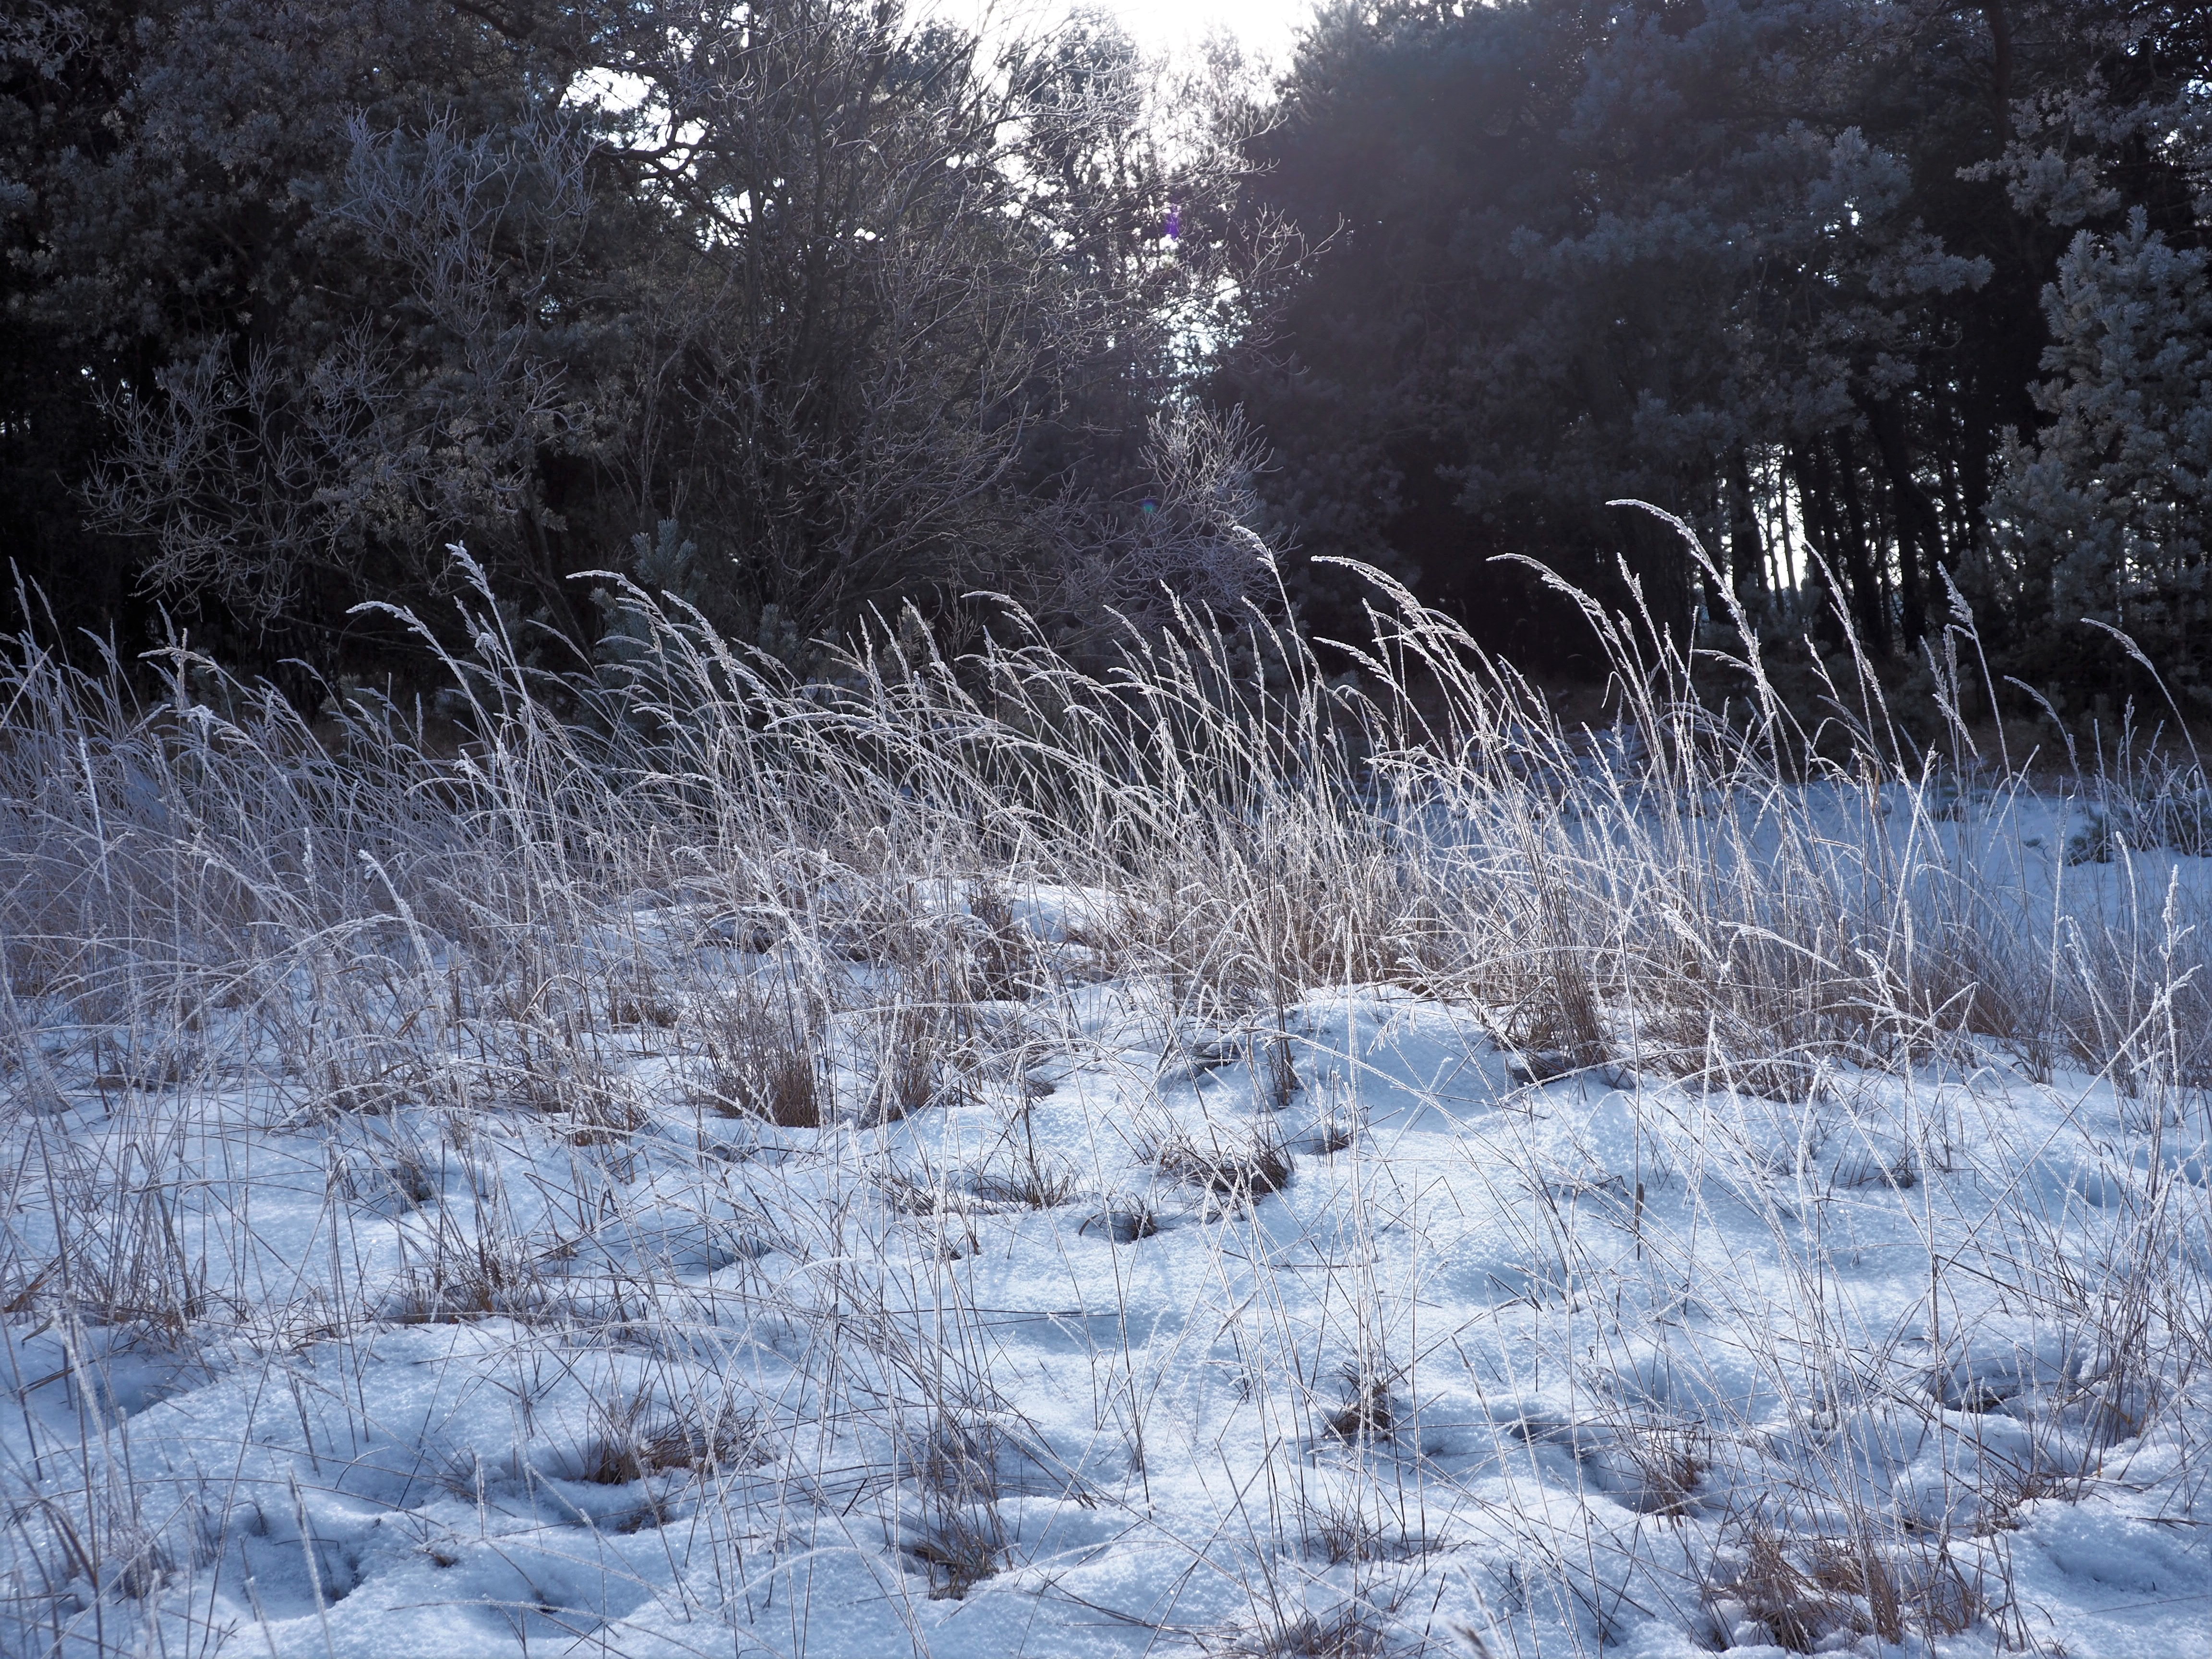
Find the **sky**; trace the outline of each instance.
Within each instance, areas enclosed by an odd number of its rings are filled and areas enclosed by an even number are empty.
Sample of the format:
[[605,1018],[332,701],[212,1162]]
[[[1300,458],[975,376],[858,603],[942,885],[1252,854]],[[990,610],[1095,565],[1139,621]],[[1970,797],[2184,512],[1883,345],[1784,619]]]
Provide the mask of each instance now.
[[[989,29],[994,23],[1027,30],[1053,22],[1081,6],[1115,13],[1142,46],[1154,52],[1168,52],[1199,42],[1218,30],[1235,35],[1246,47],[1249,56],[1278,70],[1285,65],[1297,33],[1314,14],[1316,0],[909,0],[908,17],[942,16],[963,27]],[[611,76],[593,78],[591,95],[605,98],[616,107],[631,107],[644,95],[643,83]]]
[[1078,3],[1090,3],[1118,15],[1132,33],[1150,48],[1168,49],[1194,42],[1218,28],[1237,36],[1251,52],[1279,63],[1285,58],[1297,31],[1311,16],[1315,0],[939,0],[949,10],[991,9],[1024,16],[1066,13]]
[[1312,0],[1110,0],[1106,8],[1119,14],[1132,33],[1152,46],[1175,46],[1220,27],[1238,36],[1249,48],[1279,61],[1285,57],[1297,29],[1312,15]]

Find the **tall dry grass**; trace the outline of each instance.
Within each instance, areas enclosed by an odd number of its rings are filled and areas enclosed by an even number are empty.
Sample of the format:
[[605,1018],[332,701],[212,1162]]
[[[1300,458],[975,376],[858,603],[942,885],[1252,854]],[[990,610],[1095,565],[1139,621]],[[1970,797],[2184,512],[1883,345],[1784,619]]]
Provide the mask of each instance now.
[[[451,680],[436,719],[356,693],[310,720],[179,645],[150,660],[162,695],[141,699],[120,663],[87,673],[26,632],[0,672],[0,1033],[10,1189],[0,1295],[15,1357],[60,1340],[60,1383],[82,1402],[73,1441],[35,1428],[6,1481],[0,1646],[22,1653],[122,1650],[152,1630],[199,1652],[235,1636],[241,1538],[292,1535],[322,1616],[333,1594],[307,1497],[131,1474],[139,1406],[225,1366],[298,1390],[298,1353],[392,1329],[495,1318],[561,1335],[594,1415],[559,1478],[647,1505],[582,1525],[647,1525],[679,1484],[695,1529],[722,1513],[880,1512],[925,1597],[969,1595],[1019,1559],[1019,1495],[1046,1488],[1113,1504],[994,1381],[994,1327],[963,1276],[990,1225],[1074,1202],[1086,1171],[1010,1127],[980,1169],[892,1169],[865,1133],[1024,1086],[1085,1041],[1056,1007],[1087,981],[1145,986],[1164,1063],[1243,1063],[1261,1095],[1320,1088],[1285,1012],[1318,988],[1382,985],[1477,1013],[1531,1082],[1583,1076],[1687,1101],[1761,1102],[1803,1127],[1872,1079],[2008,1065],[2030,1083],[2084,1073],[2118,1092],[2133,1140],[2111,1152],[2130,1207],[2094,1278],[2029,1206],[1928,1267],[1982,1276],[2102,1356],[2073,1404],[2132,1437],[2187,1395],[2207,1351],[2202,1187],[2171,1173],[2203,1142],[2212,1051],[2203,908],[2171,854],[2200,854],[2203,771],[2131,743],[2053,786],[2029,757],[1979,752],[1965,721],[1916,744],[1864,664],[1809,718],[1785,707],[1750,647],[1725,708],[1692,695],[1692,664],[1642,618],[1590,613],[1613,654],[1615,724],[1575,731],[1452,623],[1378,579],[1373,637],[1330,659],[1261,619],[1188,615],[1086,674],[1016,617],[978,653],[947,660],[912,626],[867,635],[815,683],[722,641],[683,608],[625,587],[623,650],[586,674],[533,671],[483,593],[424,646]],[[1382,1651],[1389,1597],[1310,1607],[1279,1561],[1315,1559],[1371,1585],[1431,1553],[1419,1469],[1376,1448],[1419,1443],[1428,1349],[1382,1312],[1419,1297],[1376,1246],[1315,1327],[1263,1295],[1243,1346],[1273,1472],[1184,1571],[1236,1572],[1251,1608],[1245,1626],[1183,1634],[1259,1653]],[[1680,1621],[1700,1632],[1748,1619],[1793,1649],[1840,1628],[2014,1631],[1993,1559],[1878,1496],[1848,1437],[1809,1450],[1793,1494],[1705,1499],[1711,1547],[1674,1562]],[[1747,1425],[1594,1393],[1587,1419],[1501,1419],[1528,1460],[1565,1456],[1646,1517],[1691,1513]],[[1764,1214],[1803,1295],[1785,1392],[1832,1422],[1856,1326],[1832,1314],[1839,1267],[1782,1190],[1805,1176],[1696,1106],[1698,1170]],[[1626,1230],[1636,1266],[1722,1304],[1744,1289],[1632,1196],[1537,1181],[1565,1306],[1630,1273],[1590,1234]],[[275,1127],[321,1150],[325,1264],[272,1261],[254,1238],[255,1137]],[[1491,1593],[1504,1627],[1541,1607],[1601,1644],[1626,1582],[1547,1535]],[[1290,1178],[1287,1146],[1162,1134],[1152,1162],[1224,1213],[1247,1211]],[[1138,1485],[1162,1381],[1110,1320],[1086,1327],[1100,1421],[1118,1424]],[[1939,1088],[1908,1134],[1869,1151],[1863,1182],[1905,1194],[1978,1133]],[[747,1195],[684,1206],[637,1173],[686,1115]],[[778,1208],[772,1157],[843,1124],[830,1201]],[[495,1146],[514,1122],[562,1152],[560,1193],[513,1191]],[[2028,1464],[2005,1479],[1973,1467],[1982,1520],[2089,1479]],[[775,1249],[819,1269],[708,1294],[686,1273]],[[398,1273],[351,1271],[363,1216],[417,1217]],[[1932,659],[1944,708],[1967,707],[1979,672],[1965,621]],[[1084,896],[1057,938],[1016,917],[1041,887]],[[516,1600],[518,1640],[600,1617]],[[1146,1199],[1103,1194],[1115,1237],[1147,1236]],[[678,1094],[640,1089],[641,1056],[686,1080]],[[1316,1474],[1317,1443],[1348,1448],[1344,1471]],[[476,1462],[434,1478],[482,1493]]]

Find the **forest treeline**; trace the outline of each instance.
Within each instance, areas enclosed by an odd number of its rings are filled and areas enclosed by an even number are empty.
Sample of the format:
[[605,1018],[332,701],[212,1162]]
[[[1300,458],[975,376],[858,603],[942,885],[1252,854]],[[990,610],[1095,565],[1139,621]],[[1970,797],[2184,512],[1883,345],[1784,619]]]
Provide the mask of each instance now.
[[[2080,710],[2130,672],[2118,629],[2156,661],[2184,707],[2204,707],[2212,474],[2212,21],[2201,6],[2127,0],[1546,0],[1323,7],[1272,77],[1225,46],[1154,62],[1103,16],[982,36],[888,0],[29,0],[0,23],[0,546],[63,620],[139,645],[179,621],[219,654],[309,687],[392,663],[391,600],[438,612],[459,541],[550,656],[604,654],[622,626],[599,571],[673,592],[732,635],[797,663],[813,640],[908,602],[956,638],[1012,598],[1068,648],[1174,596],[1227,608],[1280,591],[1324,634],[1358,596],[1334,556],[1382,566],[1532,671],[1571,672],[1591,643],[1524,559],[1688,631],[1740,605],[1764,633],[1911,664],[1970,611],[1992,669]],[[1619,497],[1662,505],[1697,527],[1717,566],[1701,570],[1677,536]]]

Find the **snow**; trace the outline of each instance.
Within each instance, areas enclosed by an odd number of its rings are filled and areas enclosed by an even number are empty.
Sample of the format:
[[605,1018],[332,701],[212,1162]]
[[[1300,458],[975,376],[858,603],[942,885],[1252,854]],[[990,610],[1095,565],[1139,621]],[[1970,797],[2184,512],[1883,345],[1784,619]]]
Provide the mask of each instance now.
[[[2011,1055],[1962,1037],[1885,1072],[1822,1062],[1804,1097],[1782,1101],[1623,1070],[1564,1074],[1501,1046],[1499,1012],[1371,984],[1319,988],[1236,1026],[1187,1018],[1171,983],[1109,972],[1108,895],[1040,887],[1012,894],[1012,916],[1063,969],[1050,994],[976,1011],[978,1062],[924,1109],[878,1125],[864,1019],[832,1021],[834,1121],[806,1130],[714,1115],[648,1027],[590,1038],[592,1066],[637,1127],[605,1133],[508,1101],[461,1116],[425,1089],[370,1114],[304,1115],[278,1080],[244,1068],[159,1088],[70,1086],[70,1109],[12,1125],[14,1257],[196,1288],[197,1304],[112,1324],[19,1310],[0,1319],[11,1522],[59,1581],[15,1586],[22,1651],[434,1655],[1131,1655],[1194,1651],[1582,1653],[1984,1653],[1997,1641],[2090,1659],[2212,1652],[2212,1551],[2201,1511],[2204,1379],[2172,1370],[2145,1333],[2205,1314],[2150,1303],[2201,1276],[2212,1243],[2202,1097],[2155,1129],[2106,1076],[2027,1073]],[[1902,1520],[1882,1559],[1910,1616],[1887,1630],[1861,1567],[1797,1584],[1798,1626],[1756,1582],[1758,1539],[1844,1552],[1875,1516]],[[669,908],[632,931],[740,975],[773,971],[783,945]],[[2077,868],[2027,854],[2044,881],[2161,881],[2203,860]],[[1287,1182],[1251,1173],[1268,1147],[1288,1152]]]

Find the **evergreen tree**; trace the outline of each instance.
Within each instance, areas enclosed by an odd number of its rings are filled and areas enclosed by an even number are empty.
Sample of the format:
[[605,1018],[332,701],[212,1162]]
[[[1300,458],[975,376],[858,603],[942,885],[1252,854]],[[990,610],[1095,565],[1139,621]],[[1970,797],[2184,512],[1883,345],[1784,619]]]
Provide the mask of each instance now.
[[[1287,215],[1325,249],[1293,294],[1261,295],[1265,323],[1223,354],[1216,395],[1244,404],[1278,449],[1269,502],[1313,550],[1392,565],[1465,611],[1492,642],[1537,665],[1571,652],[1577,629],[1495,554],[1527,554],[1589,585],[1625,552],[1656,612],[1681,626],[1719,609],[1667,535],[1601,507],[1618,495],[1654,501],[1696,526],[1741,603],[1771,631],[1826,634],[1832,597],[1878,654],[1917,651],[1940,624],[1947,581],[1972,601],[1984,639],[2008,667],[2077,676],[2110,660],[2061,614],[2045,553],[2060,530],[2029,521],[2089,488],[2077,462],[2046,454],[2033,492],[2005,471],[2065,410],[2048,374],[2081,380],[2080,346],[2050,331],[2075,329],[2087,289],[2129,286],[2147,340],[2195,327],[2182,264],[2123,277],[2067,246],[2085,222],[2106,246],[2132,204],[2172,251],[2194,247],[2202,215],[2205,29],[2197,9],[2014,0],[1905,6],[1881,0],[1512,0],[1496,7],[1405,3],[1326,12],[1304,40],[1260,149],[1254,205]],[[2114,476],[2096,487],[2171,526],[2185,520],[2187,469],[2167,473],[2171,512]],[[2138,556],[2130,591],[2180,584],[2192,556],[2179,542],[2155,576]],[[2193,405],[2177,379],[2148,398],[2178,435]],[[2112,574],[2111,537],[2081,558]]]
[[1992,175],[2005,179],[2017,209],[2058,228],[2079,226],[2043,295],[2051,335],[2033,394],[2042,422],[2026,423],[2008,448],[1993,511],[2023,617],[2018,670],[2040,684],[2103,686],[2130,669],[2108,636],[2081,626],[2085,618],[2127,632],[2196,706],[2212,703],[2205,668],[2207,544],[2212,541],[2212,290],[2206,281],[2207,234],[2212,224],[2212,27],[2200,7],[2114,3],[2086,7],[2074,18],[2084,50],[2084,72],[2030,110]]

